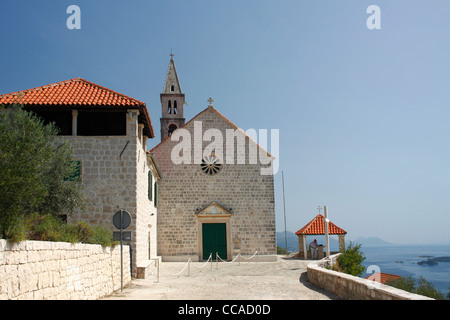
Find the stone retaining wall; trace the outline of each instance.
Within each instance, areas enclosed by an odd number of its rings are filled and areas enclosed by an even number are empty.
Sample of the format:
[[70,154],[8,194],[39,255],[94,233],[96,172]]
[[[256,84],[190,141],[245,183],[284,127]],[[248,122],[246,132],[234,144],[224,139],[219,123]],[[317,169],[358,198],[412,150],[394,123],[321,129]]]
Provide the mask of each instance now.
[[[12,243],[5,240],[0,240],[0,300],[15,299],[34,300],[47,299],[51,300],[58,299],[97,299],[120,289],[121,285],[120,246],[113,248],[96,245],[38,241],[25,241],[18,243]],[[124,285],[131,281],[129,246],[123,246]]]
[[[411,293],[376,282],[339,272],[326,269],[325,265],[329,264],[329,260],[321,260],[307,265],[307,273],[309,281],[316,286],[334,294],[343,299],[350,300],[434,300],[424,296]],[[332,262],[341,254],[331,256]]]

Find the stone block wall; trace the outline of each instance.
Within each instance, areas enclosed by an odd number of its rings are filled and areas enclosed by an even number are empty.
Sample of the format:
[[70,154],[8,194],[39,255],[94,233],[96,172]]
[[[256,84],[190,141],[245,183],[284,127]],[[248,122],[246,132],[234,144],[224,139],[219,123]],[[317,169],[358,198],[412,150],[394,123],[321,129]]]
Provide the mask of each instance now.
[[[88,300],[97,299],[120,289],[121,285],[120,246],[104,248],[100,245],[78,244],[55,242],[33,241],[25,241],[18,243],[11,243],[5,240],[0,240],[0,300],[16,299],[25,300]],[[123,246],[124,285],[131,281],[129,246]]]
[[[433,300],[433,299],[420,295],[415,294],[366,279],[360,278],[343,273],[326,269],[324,266],[330,262],[323,260],[308,264],[307,269],[308,280],[316,286],[334,294],[345,300]],[[336,258],[338,255],[331,256],[332,260]]]
[[[134,277],[137,272],[137,264],[144,263],[151,258],[156,258],[156,214],[157,210],[148,196],[148,173],[153,170],[147,158],[145,147],[145,140],[142,134],[143,125],[137,125],[137,112],[129,112],[127,116],[127,136],[61,136],[60,138],[72,145],[74,159],[81,162],[80,181],[75,183],[83,184],[85,199],[85,208],[68,217],[68,222],[86,221],[91,224],[102,226],[112,231],[119,231],[114,228],[112,221],[114,215],[120,208],[129,212],[132,219],[131,224],[126,230],[132,232],[131,241],[126,243],[130,245],[132,256],[132,270]],[[156,181],[155,174],[152,181]]]

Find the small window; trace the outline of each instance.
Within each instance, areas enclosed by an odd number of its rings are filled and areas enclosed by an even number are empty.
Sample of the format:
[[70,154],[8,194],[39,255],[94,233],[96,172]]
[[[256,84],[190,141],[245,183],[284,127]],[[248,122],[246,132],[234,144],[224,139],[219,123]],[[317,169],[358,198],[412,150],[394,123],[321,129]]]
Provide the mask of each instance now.
[[158,184],[155,180],[154,187],[154,207],[158,208],[158,205],[159,189]]
[[148,198],[151,202],[152,201],[153,189],[153,177],[151,171],[149,171],[148,174]]
[[175,89],[174,85],[171,85],[170,90],[172,92],[176,91],[175,90]]
[[175,99],[174,104],[174,114],[177,114],[177,102]]
[[81,168],[81,161],[71,161],[69,165],[71,166],[73,170],[71,174],[68,177],[64,178],[64,181],[79,181],[81,180],[80,176]]
[[171,109],[172,105],[170,99],[168,102],[168,114],[171,114]]

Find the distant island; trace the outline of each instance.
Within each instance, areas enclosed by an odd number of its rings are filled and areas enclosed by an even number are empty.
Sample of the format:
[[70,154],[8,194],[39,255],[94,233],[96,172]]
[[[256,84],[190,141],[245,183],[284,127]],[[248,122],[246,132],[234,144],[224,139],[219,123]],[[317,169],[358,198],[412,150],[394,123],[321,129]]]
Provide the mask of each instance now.
[[[416,264],[424,266],[429,266],[438,265],[440,261],[441,262],[450,262],[450,257],[448,256],[443,256],[445,257],[428,258],[427,260],[421,261]],[[424,257],[423,255],[422,257]]]

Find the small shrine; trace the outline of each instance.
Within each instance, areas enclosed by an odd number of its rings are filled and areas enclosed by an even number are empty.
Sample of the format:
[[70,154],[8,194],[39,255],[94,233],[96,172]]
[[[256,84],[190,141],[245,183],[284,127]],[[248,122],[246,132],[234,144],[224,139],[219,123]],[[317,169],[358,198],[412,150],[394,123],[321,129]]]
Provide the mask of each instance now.
[[[325,226],[324,217],[322,214],[318,214],[316,217],[295,233],[298,237],[299,251],[299,257],[304,257],[305,259],[312,258],[312,255],[308,251],[306,240],[306,235],[325,235]],[[328,223],[328,235],[338,235],[339,239],[339,250],[341,251],[345,250],[345,236],[347,232],[330,221]],[[318,254],[317,258],[320,259],[324,257],[323,252],[323,246],[319,246],[318,250]]]

